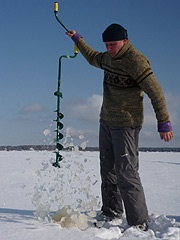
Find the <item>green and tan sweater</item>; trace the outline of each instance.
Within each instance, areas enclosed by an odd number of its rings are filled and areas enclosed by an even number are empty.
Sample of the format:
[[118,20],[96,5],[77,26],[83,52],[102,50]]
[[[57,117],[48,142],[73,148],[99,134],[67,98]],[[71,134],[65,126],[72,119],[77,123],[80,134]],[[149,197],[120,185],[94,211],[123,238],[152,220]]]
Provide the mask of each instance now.
[[130,127],[137,126],[141,126],[143,122],[143,92],[145,92],[151,100],[156,116],[158,123],[169,122],[169,117],[163,92],[153,73],[148,60],[145,56],[134,48],[131,44],[129,40],[127,42],[117,55],[113,58],[106,52],[97,52],[87,45],[83,38],[80,38],[77,44],[80,51],[89,63],[94,66],[104,70],[104,85],[103,102],[100,115],[100,121],[111,126],[126,126]]

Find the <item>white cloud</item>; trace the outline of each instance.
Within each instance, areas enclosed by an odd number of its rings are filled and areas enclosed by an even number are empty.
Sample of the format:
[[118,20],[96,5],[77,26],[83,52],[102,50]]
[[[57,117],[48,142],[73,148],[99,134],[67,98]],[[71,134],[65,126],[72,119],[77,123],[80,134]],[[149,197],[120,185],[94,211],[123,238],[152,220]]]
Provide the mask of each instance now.
[[[102,96],[98,95],[93,95],[90,97],[85,99],[81,99],[76,101],[65,103],[65,109],[64,113],[70,121],[69,125],[74,127],[69,129],[70,136],[75,140],[79,138],[82,134],[90,143],[89,145],[93,146],[97,146],[98,138],[99,115],[102,102]],[[144,106],[144,115],[145,117],[143,127],[140,136],[140,140],[141,145],[146,146],[161,146],[165,147],[174,146],[179,146],[180,142],[180,128],[178,127],[180,124],[180,95],[174,95],[171,93],[165,93],[165,96],[167,104],[168,110],[173,127],[174,134],[175,136],[173,140],[169,144],[165,143],[159,138],[159,134],[157,131],[157,122],[155,114],[150,101],[149,97],[145,97]]]
[[166,93],[165,95],[167,103],[168,110],[170,117],[171,120],[174,125],[179,126],[180,124],[180,95],[174,95],[171,93]]
[[27,113],[25,114],[29,113],[33,113],[42,112],[43,110],[43,106],[39,104],[35,103],[36,104],[28,105],[23,107],[21,112],[23,113]]
[[157,122],[154,111],[151,104],[150,100],[147,98],[145,98],[144,106],[145,112],[145,118],[143,126],[141,133],[140,141],[141,145],[146,146],[153,146],[157,147],[161,146],[165,147],[169,147],[173,146],[176,147],[180,145],[180,127],[179,129],[180,121],[180,107],[179,109],[180,103],[180,95],[172,95],[174,94],[167,92],[169,93],[165,93],[165,97],[167,105],[168,111],[172,125],[174,134],[174,137],[172,141],[168,143],[164,143],[164,141],[161,141],[159,137],[159,133],[157,131]]
[[[102,104],[102,96],[100,95],[93,95],[90,97],[85,99],[81,99],[71,102],[66,103],[65,106],[65,114],[71,117],[84,123],[98,124],[100,109]],[[174,125],[179,125],[180,123],[180,96],[178,95],[174,95],[171,93],[165,93],[166,103],[167,101],[167,106],[170,117],[170,119]],[[156,118],[150,99],[146,96],[144,100],[144,124],[147,126],[156,126]]]
[[100,109],[102,104],[102,96],[98,95],[92,95],[90,98],[82,99],[76,101],[70,102],[67,103],[65,107],[65,111],[67,115],[68,115],[74,119],[78,120],[84,123],[93,124],[98,122],[99,118]]
[[154,111],[151,104],[150,99],[146,96],[145,95],[144,102],[144,123],[145,125],[149,125],[151,126],[156,124],[156,120]]
[[98,131],[97,130],[87,129],[80,129],[75,127],[69,126],[64,129],[64,136],[62,142],[63,140],[63,146],[65,147],[78,145],[82,147],[87,146],[97,146],[98,135]]
[[[171,93],[165,93],[165,97],[167,105],[168,111],[170,118],[171,121],[173,125],[177,125],[176,126],[180,124],[180,96],[178,95],[174,95]],[[151,126],[156,125],[156,119],[155,114],[150,101],[151,100],[146,97],[145,96],[144,106],[145,114],[144,112],[145,117],[144,120],[144,124],[147,125]]]

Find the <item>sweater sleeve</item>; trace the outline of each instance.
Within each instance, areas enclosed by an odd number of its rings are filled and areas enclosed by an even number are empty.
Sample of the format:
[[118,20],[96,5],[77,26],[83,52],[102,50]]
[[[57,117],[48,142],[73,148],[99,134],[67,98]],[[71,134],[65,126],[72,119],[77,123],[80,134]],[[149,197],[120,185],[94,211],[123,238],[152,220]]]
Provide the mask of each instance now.
[[91,65],[98,68],[101,68],[101,64],[103,55],[103,53],[96,51],[89,46],[84,40],[83,38],[80,38],[76,44],[77,44],[78,48],[79,49],[81,53],[88,62]]
[[149,60],[142,54],[140,52],[136,51],[136,53],[129,56],[132,59],[128,60],[132,62],[129,65],[130,71],[133,78],[144,92],[147,94],[151,101],[156,117],[158,124],[169,122],[169,115],[167,109],[166,103],[163,91],[154,74],[151,68]]
[[157,81],[153,73],[152,73],[141,82],[140,81],[139,85],[143,91],[147,94],[150,99],[157,118],[158,124],[167,122],[171,121],[169,119],[169,115],[167,109],[165,98],[161,87]]

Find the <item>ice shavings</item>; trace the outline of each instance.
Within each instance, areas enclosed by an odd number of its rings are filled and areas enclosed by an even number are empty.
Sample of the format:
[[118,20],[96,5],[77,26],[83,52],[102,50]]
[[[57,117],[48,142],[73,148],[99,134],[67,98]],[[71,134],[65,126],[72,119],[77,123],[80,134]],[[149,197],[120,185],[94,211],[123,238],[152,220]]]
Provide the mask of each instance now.
[[74,210],[69,206],[65,206],[65,207],[57,211],[52,217],[53,220],[61,225],[62,227],[67,228],[72,228],[76,227],[80,229],[80,230],[84,230],[88,228],[88,216],[84,214]]
[[[89,169],[88,166],[89,163],[87,159],[83,161],[79,161],[79,157],[82,153],[78,151],[74,151],[66,152],[66,156],[61,163],[62,167],[61,169],[53,168],[52,165],[52,161],[46,162],[41,162],[41,168],[36,171],[37,179],[38,179],[36,184],[34,187],[34,191],[32,201],[36,209],[36,216],[42,219],[49,218],[49,216],[51,209],[56,209],[58,214],[62,211],[67,214],[67,218],[66,227],[70,220],[70,225],[73,225],[72,221],[72,217],[70,213],[70,209],[79,214],[76,217],[80,223],[80,219],[85,219],[81,213],[81,212],[86,211],[90,211],[101,206],[97,205],[100,203],[99,196],[95,196],[92,192],[92,187],[96,181],[98,184],[98,180],[94,173],[94,169]],[[67,199],[63,196],[68,195]],[[60,225],[63,221],[59,221]],[[73,211],[73,217],[75,214]],[[85,161],[87,165],[86,168]]]
[[43,132],[44,135],[47,136],[52,132],[48,129],[45,129]]

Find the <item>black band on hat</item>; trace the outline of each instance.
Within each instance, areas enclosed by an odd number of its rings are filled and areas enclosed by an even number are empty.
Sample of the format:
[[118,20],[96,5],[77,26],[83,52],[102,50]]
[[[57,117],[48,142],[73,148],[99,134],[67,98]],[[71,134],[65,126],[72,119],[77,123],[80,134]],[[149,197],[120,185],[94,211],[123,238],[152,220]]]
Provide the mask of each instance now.
[[127,30],[120,25],[118,24],[110,24],[112,25],[108,26],[102,34],[102,36],[103,42],[116,41],[126,39],[128,38]]

